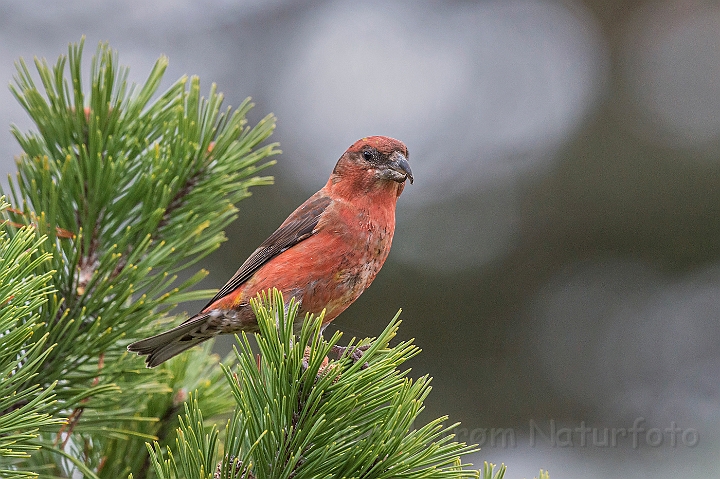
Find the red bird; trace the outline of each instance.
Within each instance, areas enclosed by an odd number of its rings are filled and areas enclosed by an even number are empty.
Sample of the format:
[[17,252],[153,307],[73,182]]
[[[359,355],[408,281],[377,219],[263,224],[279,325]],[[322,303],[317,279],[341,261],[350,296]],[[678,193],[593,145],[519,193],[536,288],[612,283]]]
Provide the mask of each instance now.
[[373,136],[358,140],[340,157],[326,185],[293,212],[268,239],[255,250],[234,275],[199,313],[173,329],[129,345],[128,350],[147,356],[147,367],[154,367],[189,348],[217,335],[241,331],[256,332],[259,327],[249,301],[260,292],[277,287],[288,301],[292,296],[300,303],[298,319],[306,313],[318,314],[325,310],[323,328],[355,301],[374,279],[388,256],[395,228],[395,211],[397,200],[404,188],[407,179],[413,182],[406,145],[389,137]]

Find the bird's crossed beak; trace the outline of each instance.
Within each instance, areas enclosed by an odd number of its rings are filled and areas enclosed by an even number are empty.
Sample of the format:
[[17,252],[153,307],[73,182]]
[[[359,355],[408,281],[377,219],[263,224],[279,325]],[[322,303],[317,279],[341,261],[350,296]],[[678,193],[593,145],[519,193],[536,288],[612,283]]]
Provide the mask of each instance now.
[[401,153],[396,151],[392,155],[388,167],[389,178],[400,183],[408,179],[412,185],[413,181],[413,175],[407,158]]

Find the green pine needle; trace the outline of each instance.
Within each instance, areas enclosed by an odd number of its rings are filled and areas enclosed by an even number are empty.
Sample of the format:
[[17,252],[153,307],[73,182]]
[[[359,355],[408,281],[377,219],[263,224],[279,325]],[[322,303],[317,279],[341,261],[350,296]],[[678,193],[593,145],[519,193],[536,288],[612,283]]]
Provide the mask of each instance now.
[[[245,118],[253,105],[248,98],[235,109],[223,106],[223,96],[212,86],[203,94],[198,78],[180,78],[163,93],[158,91],[169,60],[161,56],[142,85],[128,84],[128,69],[118,64],[118,54],[101,43],[90,63],[90,72],[83,72],[83,40],[53,64],[35,58],[33,71],[25,61],[19,59],[11,91],[36,125],[34,131],[11,130],[24,152],[17,159],[18,174],[11,179],[8,194],[12,207],[1,212],[8,246],[7,257],[16,267],[3,269],[0,275],[27,278],[19,292],[17,281],[0,284],[0,292],[16,298],[0,310],[0,320],[21,321],[23,328],[7,329],[1,323],[0,370],[6,379],[0,387],[0,421],[24,426],[18,436],[0,431],[0,453],[24,455],[11,469],[43,472],[46,477],[68,477],[87,470],[96,475],[126,474],[148,462],[144,443],[150,436],[164,443],[174,440],[177,417],[189,390],[197,389],[205,395],[201,405],[212,415],[227,416],[232,397],[218,392],[227,389],[217,358],[200,349],[184,357],[195,357],[194,363],[179,360],[150,374],[137,356],[126,353],[126,345],[153,332],[171,319],[163,316],[180,302],[211,297],[214,291],[191,289],[208,273],[200,271],[178,285],[177,275],[217,248],[225,238],[223,230],[236,216],[235,204],[249,195],[251,187],[270,184],[273,178],[259,176],[260,171],[274,163],[268,159],[279,152],[276,144],[265,144],[276,124],[271,114],[252,127]],[[29,407],[25,403],[37,396],[50,417],[40,430],[33,425],[40,420],[28,414],[28,423],[14,423]],[[45,447],[29,456],[17,444],[33,436]]]
[[[33,383],[43,363],[51,352],[51,348],[46,348],[47,336],[41,333],[42,325],[37,311],[46,301],[51,289],[48,285],[52,272],[36,275],[36,268],[50,260],[50,254],[38,254],[38,250],[46,238],[38,237],[32,228],[21,228],[10,239],[6,231],[7,225],[3,224],[0,228],[0,330],[2,337],[0,344],[0,461],[0,476],[18,478],[35,477],[35,474],[6,467],[14,463],[14,458],[26,458],[39,447],[34,441],[39,435],[41,429],[62,423],[63,419],[52,416],[55,400],[55,382],[42,387]],[[0,211],[7,209],[8,205],[0,196]]]
[[[445,417],[420,422],[424,401],[431,390],[428,376],[411,379],[404,363],[420,352],[410,341],[390,345],[400,322],[397,315],[375,340],[351,341],[349,346],[366,348],[361,361],[326,359],[342,336],[338,332],[326,341],[320,334],[322,317],[299,318],[297,304],[275,291],[252,303],[261,329],[256,337],[259,360],[244,333],[234,351],[221,368],[209,341],[151,370],[125,346],[177,320],[166,315],[180,302],[211,297],[214,291],[193,289],[208,272],[199,271],[178,285],[177,276],[224,242],[224,229],[236,216],[236,203],[249,195],[252,187],[271,184],[273,178],[258,175],[279,151],[276,143],[265,144],[276,124],[272,114],[250,127],[246,118],[253,104],[247,99],[234,109],[223,106],[223,97],[213,84],[203,96],[199,78],[181,77],[164,92],[158,91],[169,60],[161,56],[142,85],[128,84],[128,69],[119,65],[117,53],[101,42],[91,61],[89,75],[82,70],[83,40],[53,65],[35,58],[33,71],[21,58],[11,91],[36,125],[33,131],[11,130],[22,149],[7,195],[12,207],[0,202],[0,476],[18,478],[147,478],[290,479],[344,477],[421,479],[479,477],[461,458],[477,449],[454,441]],[[483,478],[501,479],[505,469],[485,466]],[[226,422],[222,435],[212,421]]]
[[[190,402],[180,428],[176,449],[168,449],[165,460],[157,443],[148,449],[152,451],[154,468],[159,478],[211,477],[210,465],[215,464],[215,478],[252,478],[292,479],[327,477],[404,478],[449,478],[478,477],[478,471],[467,470],[460,458],[478,449],[453,441],[444,418],[438,418],[421,427],[416,426],[423,402],[430,390],[427,376],[414,381],[398,368],[420,350],[409,341],[389,346],[400,322],[397,315],[375,340],[351,341],[351,346],[369,345],[360,361],[354,363],[348,356],[328,362],[326,358],[342,335],[336,332],[328,342],[321,338],[320,329],[322,317],[308,316],[299,321],[295,299],[285,302],[280,292],[275,291],[252,303],[261,332],[256,336],[259,355],[255,355],[246,334],[239,338],[236,352],[237,368],[223,367],[236,403],[235,413],[226,427],[224,450],[219,452],[216,428],[206,429],[196,402]],[[302,324],[298,335],[292,333],[297,323]]]

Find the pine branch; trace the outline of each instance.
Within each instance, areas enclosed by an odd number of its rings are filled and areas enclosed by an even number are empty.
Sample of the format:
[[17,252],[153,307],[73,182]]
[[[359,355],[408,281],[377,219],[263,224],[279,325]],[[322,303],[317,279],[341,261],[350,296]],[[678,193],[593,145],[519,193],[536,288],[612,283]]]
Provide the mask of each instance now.
[[[0,476],[17,478],[36,477],[31,473],[9,468],[17,458],[28,458],[29,452],[39,449],[34,442],[41,429],[62,423],[62,419],[52,417],[55,383],[44,388],[37,385],[23,388],[22,385],[32,381],[41,365],[51,351],[46,348],[47,335],[39,335],[42,326],[36,310],[46,301],[51,289],[48,285],[51,274],[36,275],[35,271],[39,264],[48,262],[50,254],[36,254],[45,238],[37,238],[33,228],[22,228],[10,239],[6,233],[7,225],[2,224],[0,231],[0,330],[2,334],[0,345],[0,458],[4,459],[0,467]],[[0,197],[0,210],[6,209],[8,205]]]
[[393,347],[388,346],[400,323],[396,317],[376,340],[359,342],[353,346],[369,345],[363,356],[369,367],[345,357],[328,363],[327,356],[340,338],[340,332],[325,342],[320,335],[321,318],[306,317],[299,336],[292,334],[298,307],[292,299],[287,306],[279,292],[274,291],[270,298],[253,304],[261,332],[256,337],[261,359],[257,363],[247,337],[240,338],[236,351],[237,369],[222,367],[236,402],[235,414],[226,427],[223,457],[219,457],[217,428],[206,429],[198,403],[190,401],[174,449],[168,448],[166,460],[158,443],[148,445],[156,475],[162,479],[192,477],[297,479],[325,477],[404,478],[449,478],[478,477],[478,472],[465,469],[459,458],[477,449],[453,441],[449,432],[454,426],[443,426],[444,416],[418,428],[414,425],[423,409],[422,403],[430,391],[429,378],[422,377],[414,381],[397,368],[420,351],[410,342],[402,342]]
[[[236,217],[235,203],[249,195],[249,187],[269,184],[272,178],[256,176],[278,150],[275,144],[261,146],[275,128],[270,114],[251,128],[245,119],[252,105],[247,99],[235,110],[222,108],[222,97],[212,85],[206,99],[201,96],[198,78],[181,78],[164,93],[156,95],[168,60],[160,57],[143,86],[127,84],[127,69],[117,65],[117,54],[101,43],[92,61],[88,88],[83,88],[82,41],[50,67],[45,60],[35,60],[38,82],[21,59],[12,92],[36,124],[36,132],[12,131],[23,150],[9,193],[14,208],[0,208],[4,221],[0,235],[0,453],[2,477],[93,478],[137,477],[188,478],[298,479],[324,477],[403,478],[411,479],[479,477],[479,472],[467,470],[460,457],[477,449],[454,442],[443,417],[415,426],[430,388],[427,375],[412,381],[400,366],[420,351],[408,341],[389,347],[399,324],[397,316],[376,340],[350,344],[364,350],[363,362],[354,363],[350,358],[326,359],[341,334],[324,341],[320,334],[321,318],[305,317],[299,337],[292,334],[298,307],[276,292],[253,305],[260,327],[257,358],[244,334],[234,353],[220,368],[210,341],[150,371],[139,358],[126,354],[127,344],[174,320],[165,314],[182,301],[211,297],[212,291],[190,289],[207,274],[201,270],[178,286],[176,275],[218,247],[224,239],[223,228]],[[483,477],[501,479],[505,469],[486,466]],[[223,436],[211,422],[220,417],[228,421]]]
[[[26,381],[14,383],[16,396],[53,388],[54,401],[50,412],[56,420],[68,420],[64,428],[38,437],[43,448],[23,463],[30,470],[43,466],[48,477],[72,475],[73,470],[114,477],[118,471],[133,469],[145,459],[144,441],[177,427],[175,409],[183,403],[177,395],[191,386],[207,394],[202,406],[221,414],[227,411],[228,398],[216,391],[226,385],[209,349],[192,364],[176,362],[151,376],[139,359],[126,353],[126,345],[172,320],[163,316],[181,301],[211,297],[212,291],[190,289],[207,274],[203,270],[177,285],[175,275],[216,249],[224,239],[223,229],[236,217],[235,203],[249,195],[249,187],[270,184],[271,178],[257,176],[260,170],[272,164],[267,158],[278,153],[277,144],[262,145],[275,128],[272,115],[250,128],[245,117],[253,105],[246,99],[236,110],[222,107],[223,98],[212,85],[206,99],[202,97],[198,78],[181,78],[164,93],[156,94],[168,61],[160,57],[143,86],[127,84],[127,69],[117,65],[117,54],[102,43],[92,59],[88,87],[83,86],[82,43],[75,45],[51,67],[45,60],[35,60],[36,78],[22,59],[11,91],[36,124],[36,132],[12,130],[23,151],[17,162],[18,172],[8,191],[14,207],[5,212],[10,236],[21,235],[21,225],[30,225],[39,239],[34,274],[47,280],[54,293],[35,309],[39,319],[33,332],[50,346],[31,375],[19,376]],[[19,399],[6,407],[24,408]],[[217,384],[206,384],[207,378],[218,378]],[[120,457],[122,451],[136,456]]]

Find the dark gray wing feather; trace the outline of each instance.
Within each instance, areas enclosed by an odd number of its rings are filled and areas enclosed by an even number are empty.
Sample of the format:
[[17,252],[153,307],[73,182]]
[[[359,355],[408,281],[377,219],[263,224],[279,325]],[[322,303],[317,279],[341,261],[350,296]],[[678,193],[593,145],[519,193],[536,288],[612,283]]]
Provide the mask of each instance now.
[[263,264],[284,251],[313,235],[321,216],[332,200],[326,196],[317,196],[308,200],[290,215],[280,227],[252,253],[233,276],[217,293],[203,309],[230,293],[249,279]]

